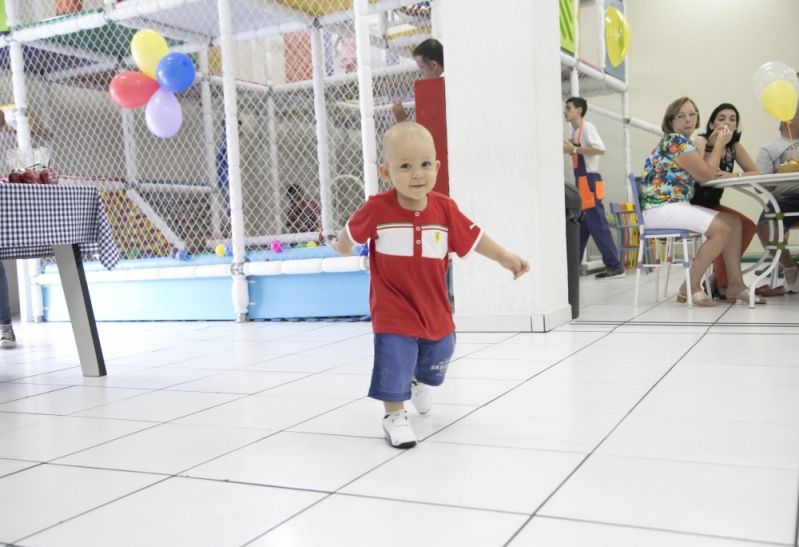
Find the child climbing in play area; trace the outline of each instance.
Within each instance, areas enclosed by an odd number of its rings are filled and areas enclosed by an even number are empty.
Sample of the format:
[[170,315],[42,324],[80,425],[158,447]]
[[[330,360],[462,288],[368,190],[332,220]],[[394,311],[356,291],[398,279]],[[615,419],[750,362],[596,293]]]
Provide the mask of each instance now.
[[445,281],[449,252],[455,252],[461,257],[475,251],[495,261],[512,272],[514,280],[530,270],[529,262],[506,250],[490,238],[460,211],[453,200],[432,190],[439,167],[431,134],[421,125],[411,122],[401,122],[392,127],[385,135],[383,143],[383,162],[379,167],[381,176],[392,183],[393,189],[374,195],[352,216],[337,240],[333,239],[330,244],[341,254],[350,255],[354,244],[365,244],[368,240],[371,280],[370,305],[374,335],[374,362],[369,396],[384,402],[383,428],[388,443],[397,448],[410,448],[417,443],[403,403],[409,399],[418,413],[425,414],[431,410],[432,399],[429,387],[442,384],[455,344],[454,324]]

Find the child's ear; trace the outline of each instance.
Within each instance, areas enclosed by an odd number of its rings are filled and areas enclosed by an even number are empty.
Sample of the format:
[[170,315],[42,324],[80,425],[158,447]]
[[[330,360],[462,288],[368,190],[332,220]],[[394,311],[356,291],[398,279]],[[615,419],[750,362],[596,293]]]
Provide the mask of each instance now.
[[380,175],[385,182],[391,182],[389,169],[388,165],[384,164],[378,164],[378,171]]

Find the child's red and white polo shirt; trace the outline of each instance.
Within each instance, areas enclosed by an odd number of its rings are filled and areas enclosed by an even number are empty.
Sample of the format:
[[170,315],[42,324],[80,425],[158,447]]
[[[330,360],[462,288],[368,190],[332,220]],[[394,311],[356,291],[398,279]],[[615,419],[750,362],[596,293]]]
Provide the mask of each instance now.
[[398,203],[395,189],[371,197],[352,217],[346,227],[349,238],[355,243],[361,245],[370,239],[370,305],[374,332],[395,334],[437,340],[454,331],[451,308],[448,300],[445,277],[448,266],[448,255],[451,251],[463,258],[479,244],[481,229],[460,212],[455,202],[447,196],[434,192],[428,193],[428,204],[424,211],[412,211],[402,208]]

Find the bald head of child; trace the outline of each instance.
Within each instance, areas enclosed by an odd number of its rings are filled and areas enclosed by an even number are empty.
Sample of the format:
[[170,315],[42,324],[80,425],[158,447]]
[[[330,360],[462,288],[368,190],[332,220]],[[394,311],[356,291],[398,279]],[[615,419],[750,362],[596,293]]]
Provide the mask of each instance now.
[[396,155],[398,149],[411,142],[419,146],[429,147],[434,160],[435,158],[435,149],[432,134],[423,126],[414,122],[405,121],[393,125],[385,134],[383,140],[383,159],[385,163],[389,163]]
[[395,187],[400,205],[411,210],[421,210],[426,206],[428,193],[433,189],[440,164],[437,160],[433,138],[427,129],[415,122],[401,122],[391,127],[386,133],[383,140],[383,162],[379,167],[380,175]]

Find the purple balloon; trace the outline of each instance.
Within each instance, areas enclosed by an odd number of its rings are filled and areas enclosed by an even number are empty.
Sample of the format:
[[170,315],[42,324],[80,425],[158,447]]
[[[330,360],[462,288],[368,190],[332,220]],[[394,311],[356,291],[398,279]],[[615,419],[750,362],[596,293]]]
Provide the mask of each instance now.
[[155,135],[161,138],[169,138],[175,135],[179,130],[182,124],[182,113],[180,105],[174,94],[159,88],[152,96],[147,103],[145,111],[145,118],[148,129]]

